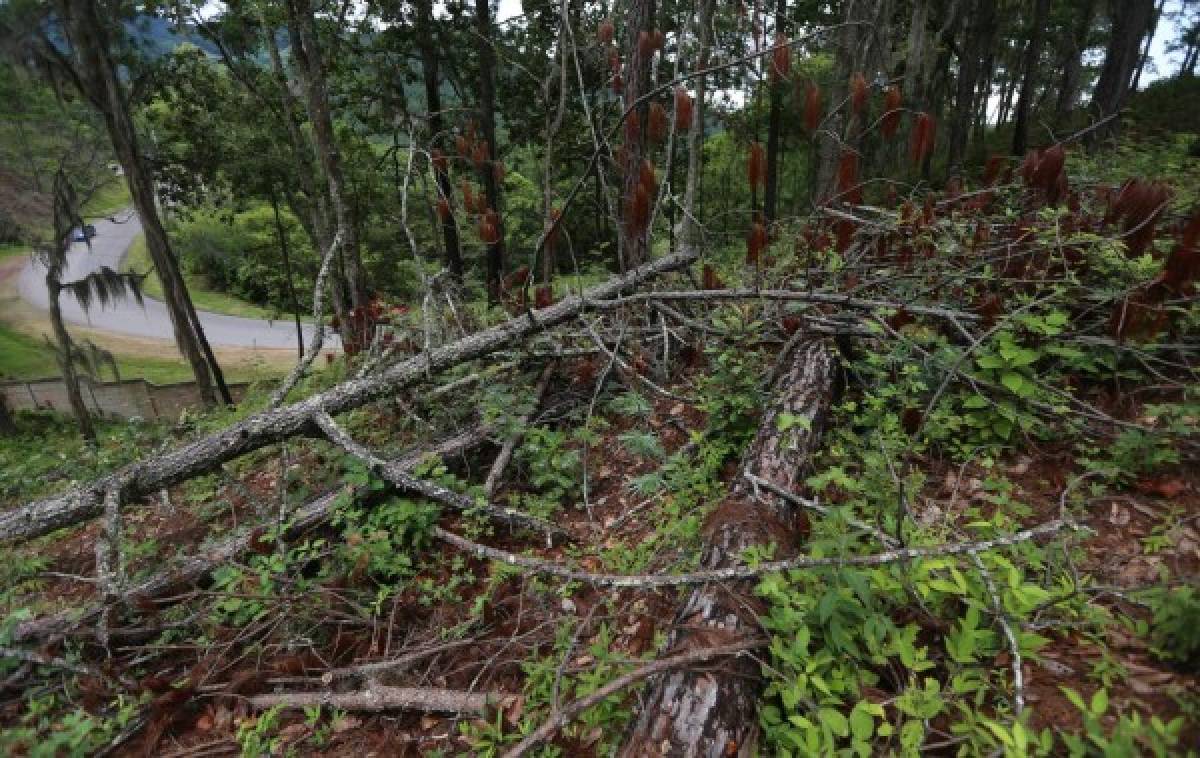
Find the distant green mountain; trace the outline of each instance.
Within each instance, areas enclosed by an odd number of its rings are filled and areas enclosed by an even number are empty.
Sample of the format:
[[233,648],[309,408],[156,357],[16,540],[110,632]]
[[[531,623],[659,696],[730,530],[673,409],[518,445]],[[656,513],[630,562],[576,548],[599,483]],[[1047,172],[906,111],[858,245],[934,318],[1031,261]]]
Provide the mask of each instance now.
[[168,54],[184,43],[192,44],[213,56],[218,54],[217,46],[189,27],[179,28],[165,18],[151,15],[141,15],[134,20],[126,22],[125,26],[133,42],[146,54],[152,57],[157,57]]

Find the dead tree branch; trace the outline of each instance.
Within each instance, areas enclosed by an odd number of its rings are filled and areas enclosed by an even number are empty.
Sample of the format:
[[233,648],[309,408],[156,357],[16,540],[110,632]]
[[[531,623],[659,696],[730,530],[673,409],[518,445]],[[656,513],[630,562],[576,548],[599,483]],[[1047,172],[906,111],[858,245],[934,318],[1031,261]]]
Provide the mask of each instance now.
[[[164,570],[133,585],[124,587],[119,600],[132,607],[145,606],[185,588],[255,547],[255,541],[261,538],[263,530],[256,527],[249,527],[195,555],[178,560]],[[76,626],[89,624],[107,607],[102,601],[74,609],[19,624],[13,631],[13,642],[24,642],[62,633]],[[343,487],[316,498],[293,512],[283,538],[291,540],[326,521],[333,515],[342,495],[354,493],[353,487]],[[431,455],[448,456],[476,447],[487,439],[486,428],[478,427],[446,439],[426,450],[420,450],[404,455],[393,463],[396,468],[407,471],[413,469]]]
[[571,535],[559,527],[511,508],[498,507],[460,494],[438,484],[411,476],[406,470],[378,457],[367,448],[353,440],[328,414],[318,411],[313,414],[314,422],[331,442],[368,465],[372,471],[399,489],[417,493],[443,505],[462,512],[479,512],[496,521],[514,528],[522,528],[537,531],[546,536],[548,542],[569,540]]
[[654,574],[632,575],[594,573],[577,570],[562,564],[505,551],[475,542],[440,527],[434,527],[433,536],[478,558],[493,560],[525,569],[533,573],[555,576],[567,580],[607,587],[650,590],[663,588],[749,580],[780,572],[842,566],[877,566],[917,559],[961,555],[985,551],[1051,536],[1067,530],[1076,531],[1084,528],[1066,520],[1057,519],[996,538],[971,542],[951,542],[922,547],[907,547],[870,554],[819,558],[806,556],[760,563],[753,566],[739,565],[726,568],[673,574]]
[[517,426],[518,431],[507,437],[493,463],[486,478],[484,485],[484,495],[490,499],[494,494],[516,448],[520,443],[524,435],[523,429],[528,426],[542,402],[554,372],[555,363],[551,362],[545,366],[534,391],[534,403],[530,411],[519,419]]
[[363,690],[343,693],[325,691],[313,692],[291,692],[256,695],[248,698],[249,705],[257,710],[275,707],[296,708],[320,706],[352,711],[414,710],[418,711],[483,715],[491,708],[510,701],[519,696],[501,693],[477,693],[435,688],[396,687],[373,683]]
[[116,488],[127,505],[168,485],[212,471],[222,464],[260,448],[311,431],[314,413],[340,414],[392,395],[427,378],[433,373],[491,353],[550,327],[556,326],[658,275],[687,266],[697,258],[696,250],[687,249],[614,277],[581,295],[572,295],[544,309],[530,311],[498,325],[405,360],[372,377],[350,380],[297,403],[257,413],[235,424],[166,453],[134,462],[107,476],[55,496],[27,504],[0,514],[0,544],[19,543],[95,517],[100,511],[103,492]]

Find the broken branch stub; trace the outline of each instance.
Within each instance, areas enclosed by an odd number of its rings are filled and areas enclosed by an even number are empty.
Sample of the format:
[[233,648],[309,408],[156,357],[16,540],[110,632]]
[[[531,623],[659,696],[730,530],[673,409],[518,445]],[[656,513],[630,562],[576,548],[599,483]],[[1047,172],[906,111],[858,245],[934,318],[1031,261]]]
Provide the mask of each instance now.
[[[653,679],[641,697],[642,707],[619,753],[624,757],[753,755],[758,730],[756,712],[761,684],[759,666],[751,658],[737,657],[716,671],[678,670]],[[781,354],[771,386],[768,403],[756,435],[743,458],[742,471],[790,492],[800,483],[819,442],[832,399],[836,364],[833,349],[823,340],[803,341],[792,339]],[[785,500],[757,492],[750,476],[738,476],[725,499],[709,517],[702,568],[716,569],[738,564],[745,548],[772,543],[787,551],[795,542],[794,514]],[[694,589],[678,614],[665,649],[674,654],[757,636],[756,604],[748,587],[713,582]],[[786,413],[790,423],[779,423]]]

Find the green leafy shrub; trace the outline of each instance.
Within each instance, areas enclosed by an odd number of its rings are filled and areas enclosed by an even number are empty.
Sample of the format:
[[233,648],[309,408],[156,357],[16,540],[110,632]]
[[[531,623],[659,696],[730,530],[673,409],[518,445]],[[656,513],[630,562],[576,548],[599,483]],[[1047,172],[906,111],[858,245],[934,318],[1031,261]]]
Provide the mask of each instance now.
[[1193,669],[1200,669],[1200,594],[1194,586],[1182,586],[1166,590],[1152,600],[1153,618],[1150,631],[1156,652],[1165,659],[1174,661]]

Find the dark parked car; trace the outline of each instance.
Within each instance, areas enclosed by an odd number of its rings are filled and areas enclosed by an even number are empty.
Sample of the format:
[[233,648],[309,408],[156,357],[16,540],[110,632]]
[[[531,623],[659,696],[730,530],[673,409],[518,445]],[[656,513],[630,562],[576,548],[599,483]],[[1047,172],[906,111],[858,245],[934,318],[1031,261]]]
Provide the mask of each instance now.
[[86,241],[96,236],[96,230],[95,225],[87,224],[81,227],[78,227],[73,230],[72,237],[74,241]]

